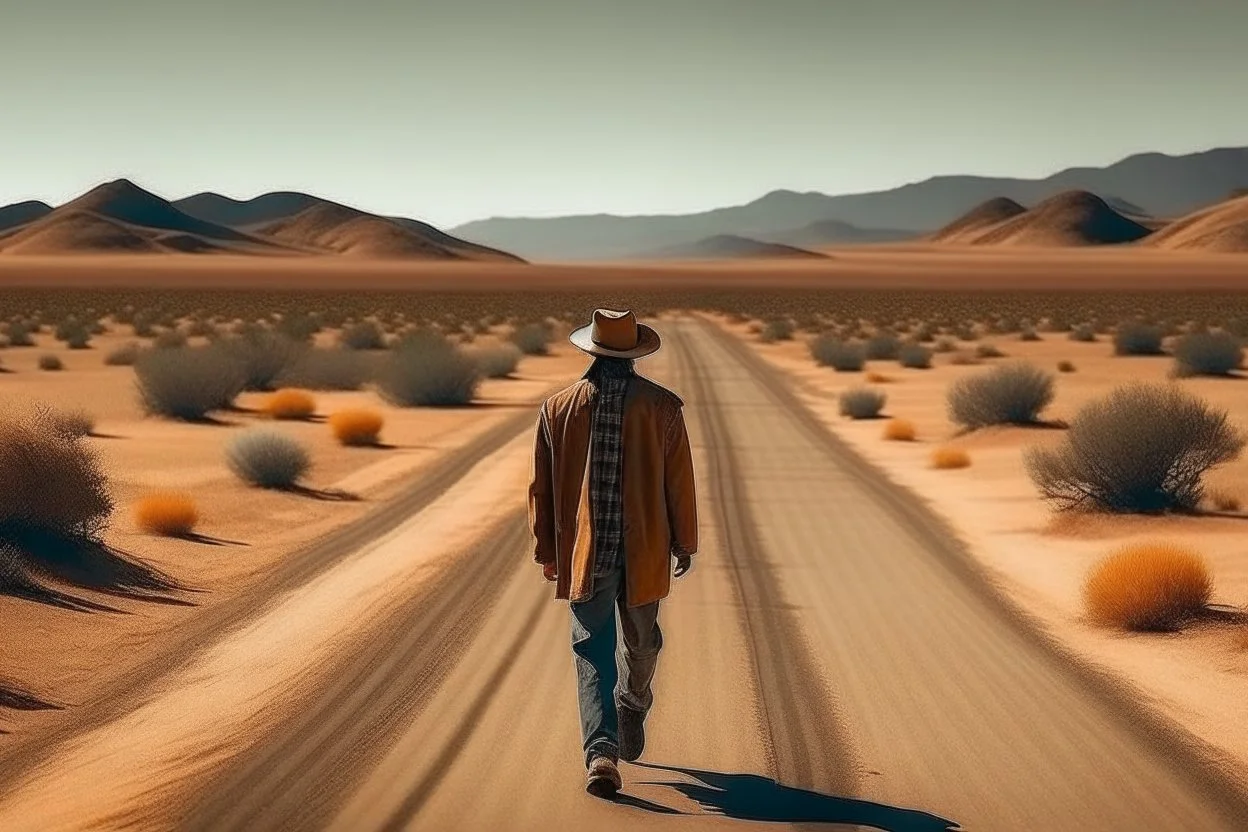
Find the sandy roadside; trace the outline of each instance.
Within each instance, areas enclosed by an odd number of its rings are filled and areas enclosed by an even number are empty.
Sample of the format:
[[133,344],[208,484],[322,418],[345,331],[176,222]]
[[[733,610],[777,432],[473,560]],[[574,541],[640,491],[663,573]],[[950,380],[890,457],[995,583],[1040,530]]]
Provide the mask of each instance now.
[[[1142,540],[1170,540],[1192,546],[1205,553],[1216,581],[1214,603],[1239,607],[1248,601],[1248,566],[1242,562],[1245,520],[1230,518],[1122,518],[1082,524],[1057,523],[1027,477],[1022,461],[1024,447],[1060,440],[1061,432],[1000,428],[956,439],[944,412],[944,392],[952,378],[986,369],[985,365],[966,367],[948,366],[939,354],[931,371],[904,370],[894,362],[869,362],[867,369],[885,373],[891,381],[877,385],[890,396],[884,414],[909,419],[918,427],[918,442],[889,442],[882,439],[883,421],[852,421],[839,416],[837,397],[843,389],[865,383],[864,373],[838,373],[814,364],[803,342],[763,345],[740,325],[719,322],[792,381],[800,398],[829,428],[898,483],[910,489],[952,524],[996,586],[1048,633],[1118,679],[1139,698],[1223,754],[1227,767],[1241,783],[1248,784],[1248,729],[1240,717],[1248,672],[1248,657],[1240,631],[1228,625],[1204,625],[1173,634],[1125,634],[1098,629],[1085,620],[1080,599],[1082,581],[1091,565],[1120,544]],[[1080,344],[1049,333],[1041,343],[1022,343],[1004,336],[994,340],[1013,358],[1024,358],[1051,369],[1061,359],[1073,360],[1078,372],[1058,375],[1058,396],[1048,416],[1069,419],[1081,404],[1132,378],[1164,379],[1170,360],[1113,358],[1108,343]],[[1237,421],[1248,411],[1248,384],[1212,380],[1184,382],[1204,398],[1227,409]],[[954,443],[970,452],[974,465],[961,471],[933,471],[928,460],[933,447]],[[1248,483],[1248,460],[1240,460],[1210,477],[1215,487],[1240,494]]]
[[[302,689],[315,685],[331,664],[424,583],[454,565],[456,556],[514,506],[509,497],[522,492],[528,475],[530,438],[522,435],[478,465],[425,511],[285,598],[248,625],[228,635],[168,681],[167,689],[124,717],[54,749],[58,765],[10,785],[0,803],[0,827],[9,830],[58,830],[121,822],[127,812],[161,798],[152,784],[171,791],[184,787],[263,737],[266,729],[285,717],[284,703]],[[36,821],[24,807],[46,807]]]

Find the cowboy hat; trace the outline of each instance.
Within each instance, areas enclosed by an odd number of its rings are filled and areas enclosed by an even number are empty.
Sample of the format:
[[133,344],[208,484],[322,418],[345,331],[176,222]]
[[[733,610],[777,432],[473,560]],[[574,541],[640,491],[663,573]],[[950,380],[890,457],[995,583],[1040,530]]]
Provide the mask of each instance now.
[[633,312],[604,309],[597,309],[593,312],[592,323],[574,330],[568,338],[574,346],[590,355],[631,359],[639,358],[655,352],[660,347],[660,337],[654,329],[644,324],[638,323]]

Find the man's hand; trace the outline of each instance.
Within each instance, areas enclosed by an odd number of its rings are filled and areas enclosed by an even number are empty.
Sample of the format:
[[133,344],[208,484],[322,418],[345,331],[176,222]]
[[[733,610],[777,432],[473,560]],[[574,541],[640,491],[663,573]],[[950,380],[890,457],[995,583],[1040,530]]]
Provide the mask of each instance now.
[[674,577],[679,578],[686,574],[692,568],[692,556],[687,554],[675,554],[676,561],[674,571]]
[[543,577],[550,582],[555,582],[557,579],[557,563],[551,562],[542,565]]

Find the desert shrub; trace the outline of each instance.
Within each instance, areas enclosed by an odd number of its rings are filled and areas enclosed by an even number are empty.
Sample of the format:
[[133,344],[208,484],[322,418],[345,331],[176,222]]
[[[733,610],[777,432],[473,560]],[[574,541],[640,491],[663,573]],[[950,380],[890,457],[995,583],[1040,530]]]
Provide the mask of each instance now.
[[244,334],[219,341],[218,346],[235,361],[241,372],[246,390],[261,391],[272,390],[278,378],[295,364],[306,349],[304,345],[299,344],[280,334],[264,329],[257,328],[248,331]]
[[1095,327],[1092,324],[1084,323],[1073,328],[1070,332],[1068,336],[1070,340],[1078,342],[1094,342],[1098,339]]
[[171,537],[186,537],[191,535],[199,520],[199,513],[193,498],[188,494],[177,492],[158,492],[143,497],[134,506],[134,519],[137,526],[144,531],[156,535]]
[[90,346],[91,333],[87,324],[74,316],[69,316],[57,324],[54,334],[56,339],[63,342],[71,349],[84,349]]
[[1136,320],[1121,322],[1115,329],[1113,338],[1114,354],[1119,356],[1136,355],[1163,355],[1162,343],[1165,333],[1163,327]]
[[953,337],[943,336],[935,340],[934,351],[938,353],[951,353],[957,351],[957,341]]
[[920,343],[912,342],[906,342],[900,348],[898,354],[898,360],[902,367],[917,369],[930,369],[933,351]]
[[276,323],[276,329],[278,333],[297,343],[309,343],[322,328],[320,317],[311,313],[295,313],[290,315],[285,315]]
[[284,388],[278,390],[270,395],[265,402],[264,409],[266,414],[272,418],[282,420],[307,420],[315,414],[316,404],[314,397],[305,390],[293,388]]
[[870,383],[891,383],[896,380],[892,377],[876,371],[868,371],[865,376],[865,380]]
[[971,459],[968,452],[962,448],[954,446],[941,446],[936,448],[931,452],[930,459],[931,467],[944,470],[959,469],[971,466]]
[[131,326],[135,337],[146,338],[150,338],[156,335],[156,321],[155,316],[151,313],[146,311],[142,311],[134,314],[131,322]]
[[985,342],[977,345],[974,353],[977,358],[984,359],[1000,358],[1005,357],[1005,353],[999,349],[996,345],[990,342]]
[[795,330],[794,324],[789,319],[777,318],[766,322],[759,334],[760,340],[765,343],[773,343],[779,341],[792,340]]
[[823,335],[810,340],[810,352],[816,363],[822,366],[830,366],[838,372],[848,372],[861,371],[866,361],[866,351],[862,342],[842,340],[833,336]]
[[32,530],[67,536],[95,539],[105,530],[113,507],[105,475],[98,459],[88,444],[58,428],[51,411],[38,411],[18,417],[6,417],[0,421],[0,549],[14,545],[15,537]]
[[884,427],[883,436],[884,439],[894,441],[915,441],[917,433],[914,423],[906,419],[894,418],[888,421]]
[[1174,344],[1175,376],[1209,375],[1217,376],[1230,374],[1242,365],[1244,354],[1243,343],[1235,336],[1221,330],[1184,335]]
[[38,368],[45,371],[60,371],[64,369],[63,361],[55,354],[48,353],[40,356],[38,360]]
[[340,347],[332,348],[312,348],[304,350],[295,360],[275,381],[280,384],[311,390],[357,390],[374,377],[379,363],[375,354]]
[[981,363],[981,359],[977,356],[975,352],[968,350],[958,350],[950,356],[949,364],[955,366],[969,366]]
[[856,387],[842,392],[839,398],[839,408],[841,415],[854,419],[870,419],[879,417],[887,398],[885,393],[870,388],[862,387]]
[[186,346],[188,339],[187,333],[180,329],[175,328],[163,330],[156,335],[152,343],[153,347],[159,349],[171,349]]
[[936,341],[936,328],[931,322],[922,322],[912,331],[912,337],[915,342],[922,343],[930,343]]
[[141,400],[146,410],[152,414],[187,420],[201,420],[211,411],[230,407],[245,385],[245,378],[235,359],[219,345],[143,351],[134,365]]
[[261,428],[251,428],[238,435],[227,445],[226,452],[227,462],[232,471],[247,483],[264,488],[283,489],[293,487],[307,472],[311,465],[311,459],[306,449],[294,439],[279,432]]
[[1088,618],[1099,625],[1139,631],[1170,630],[1200,614],[1208,604],[1212,591],[1212,580],[1204,560],[1199,553],[1176,545],[1164,543],[1129,544],[1112,553],[1093,567],[1084,583],[1083,596]]
[[187,336],[210,338],[215,337],[218,333],[218,329],[212,321],[204,318],[196,318],[189,323],[185,330]]
[[384,418],[379,411],[367,408],[350,408],[333,413],[329,418],[329,424],[335,439],[343,445],[352,446],[370,446],[378,444],[380,432],[384,424]]
[[442,336],[435,333],[424,332],[406,338],[395,347],[379,374],[378,387],[384,398],[392,404],[405,407],[428,405],[441,406],[466,404],[471,401],[481,380],[480,370],[474,359]]
[[1248,338],[1248,318],[1232,318],[1225,321],[1222,326],[1223,330],[1241,339]]
[[114,348],[105,355],[104,364],[110,366],[132,366],[138,359],[142,348],[139,343],[132,341]]
[[1054,394],[1054,378],[1048,373],[1032,365],[1020,362],[996,367],[986,372],[960,378],[950,385],[947,396],[948,416],[954,423],[968,429],[975,429],[998,424],[1031,424],[1037,422],[1040,412],[1052,401]]
[[1246,442],[1244,436],[1229,424],[1228,415],[1175,385],[1128,384],[1084,406],[1076,415],[1062,443],[1053,448],[1030,448],[1025,457],[1028,472],[1043,496],[1061,510],[1084,508],[1115,512],[1192,511],[1199,505],[1203,492],[1202,479],[1210,469],[1236,458]]
[[975,329],[974,325],[968,322],[964,322],[953,327],[953,335],[959,340],[965,342],[970,342],[977,341],[980,337],[980,333]]
[[502,344],[504,345],[480,347],[474,349],[469,353],[476,362],[483,377],[492,379],[505,378],[514,373],[522,357],[522,351],[513,344]]
[[366,320],[353,323],[346,326],[339,333],[339,344],[345,348],[357,350],[380,350],[386,347],[385,332],[377,322],[370,320]]
[[1076,366],[1070,360],[1062,360],[1057,363],[1056,367],[1059,372],[1066,373],[1071,373],[1076,371]]
[[85,409],[81,408],[64,410],[56,409],[48,411],[47,422],[48,426],[70,438],[79,439],[92,435],[95,429],[96,421],[94,415]]
[[538,322],[532,322],[515,328],[509,335],[509,339],[525,355],[548,355],[552,334],[545,324]]
[[866,355],[869,360],[897,360],[902,344],[900,339],[896,334],[889,332],[879,332],[868,339],[866,343]]
[[1019,341],[1032,342],[1043,340],[1032,324],[1028,323],[1024,323],[1020,328],[1019,337]]
[[30,347],[36,345],[33,336],[36,330],[30,322],[18,320],[9,322],[4,328],[4,333],[12,347]]

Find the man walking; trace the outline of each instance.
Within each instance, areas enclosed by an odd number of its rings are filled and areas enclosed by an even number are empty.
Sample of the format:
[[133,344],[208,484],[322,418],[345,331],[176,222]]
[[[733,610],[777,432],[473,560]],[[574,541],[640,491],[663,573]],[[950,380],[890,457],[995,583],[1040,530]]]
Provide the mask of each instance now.
[[651,684],[663,640],[657,618],[659,601],[668,594],[673,570],[677,578],[689,571],[697,545],[697,522],[692,457],[679,396],[633,371],[633,361],[656,351],[661,344],[656,330],[637,322],[633,312],[597,309],[591,323],[571,333],[571,343],[595,358],[582,379],[544,401],[537,424],[532,484],[529,490],[529,518],[536,543],[534,556],[546,579],[556,584],[556,598],[569,600],[588,791],[599,797],[612,797],[621,786],[617,760],[638,760],[644,747],[644,721],[652,703]]

